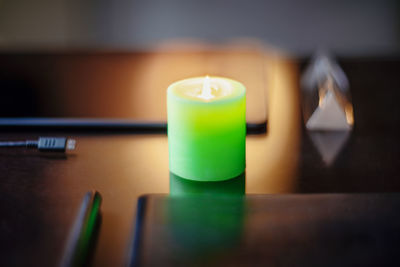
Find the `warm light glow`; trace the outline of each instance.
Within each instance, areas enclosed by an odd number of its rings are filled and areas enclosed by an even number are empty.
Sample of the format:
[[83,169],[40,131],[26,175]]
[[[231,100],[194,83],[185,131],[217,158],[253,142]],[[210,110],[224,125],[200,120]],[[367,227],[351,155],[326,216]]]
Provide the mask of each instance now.
[[[201,94],[197,96],[199,97],[206,100],[209,100],[215,97],[212,93],[210,81],[210,77],[208,75],[204,78],[203,85],[203,86]],[[218,90],[218,87],[215,89]]]
[[[127,64],[127,68],[114,68],[119,90],[126,87],[128,92],[122,91],[126,97],[122,97],[118,94],[98,94],[92,93],[96,98],[93,102],[98,104],[103,102],[98,98],[103,97],[107,103],[119,103],[117,109],[124,109],[117,114],[124,112],[130,118],[136,118],[146,121],[166,122],[166,112],[165,89],[173,82],[190,77],[199,77],[200,82],[198,88],[200,94],[204,79],[207,73],[210,77],[211,87],[213,95],[217,95],[213,88],[215,76],[232,78],[246,85],[249,89],[246,96],[247,101],[252,104],[247,106],[246,115],[250,123],[263,123],[266,119],[268,110],[265,105],[265,95],[264,90],[266,86],[265,71],[267,62],[263,61],[263,54],[260,50],[246,45],[227,48],[225,44],[220,47],[224,49],[217,49],[213,46],[185,49],[180,49],[183,43],[175,43],[173,51],[161,49],[150,53],[140,53],[131,58],[122,55],[121,64]],[[105,89],[111,86],[109,82],[91,84],[92,79],[82,81],[81,87],[100,88],[106,92],[110,92]],[[101,73],[100,77],[95,76],[102,81],[109,76],[104,74],[109,62],[105,61],[104,68],[94,68],[96,72]],[[90,110],[105,110],[95,105]],[[70,77],[79,76],[74,70]],[[109,102],[110,96],[119,99]],[[212,98],[210,102],[217,100],[219,98]],[[74,96],[70,101],[77,100]],[[219,91],[222,86],[218,84]],[[201,101],[207,101],[197,98]]]
[[260,135],[248,136],[246,146],[247,151],[246,156],[246,193],[283,193],[294,192],[296,189],[296,182],[300,145],[300,115],[299,98],[297,85],[298,77],[297,78],[298,71],[295,65],[292,61],[285,59],[278,55],[270,55],[266,60],[268,63],[267,87],[269,91],[270,105],[270,110],[268,122],[268,130],[267,135]]

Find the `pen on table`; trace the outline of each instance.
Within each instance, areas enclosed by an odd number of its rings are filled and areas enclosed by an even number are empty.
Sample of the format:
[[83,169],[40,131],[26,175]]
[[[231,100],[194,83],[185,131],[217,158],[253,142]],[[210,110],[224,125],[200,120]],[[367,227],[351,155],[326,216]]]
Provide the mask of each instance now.
[[99,213],[101,201],[102,199],[100,193],[95,190],[91,190],[85,194],[79,210],[69,234],[63,254],[60,264],[61,267],[83,266],[87,260],[92,239],[93,239],[97,220],[99,219]]

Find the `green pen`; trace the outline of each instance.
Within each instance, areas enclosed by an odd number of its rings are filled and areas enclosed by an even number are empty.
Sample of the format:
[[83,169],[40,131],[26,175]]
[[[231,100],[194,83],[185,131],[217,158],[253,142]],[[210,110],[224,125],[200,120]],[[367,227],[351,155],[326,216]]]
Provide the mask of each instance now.
[[93,190],[86,193],[83,199],[82,203],[68,237],[61,262],[60,263],[60,267],[84,266],[88,259],[91,243],[93,240],[96,227],[96,222],[98,222],[102,198],[99,192]]

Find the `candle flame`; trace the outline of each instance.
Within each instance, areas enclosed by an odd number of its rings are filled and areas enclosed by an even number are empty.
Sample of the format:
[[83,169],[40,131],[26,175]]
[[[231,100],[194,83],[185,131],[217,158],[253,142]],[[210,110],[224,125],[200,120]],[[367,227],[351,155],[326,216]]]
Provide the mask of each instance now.
[[203,83],[203,87],[200,95],[198,96],[201,98],[207,100],[209,100],[215,97],[212,93],[211,80],[209,76],[207,75],[204,79]]

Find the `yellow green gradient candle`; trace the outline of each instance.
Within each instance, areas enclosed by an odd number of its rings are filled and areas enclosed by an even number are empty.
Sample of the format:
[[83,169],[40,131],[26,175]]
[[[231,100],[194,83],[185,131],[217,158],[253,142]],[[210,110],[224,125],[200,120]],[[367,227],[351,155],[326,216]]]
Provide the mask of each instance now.
[[245,171],[245,146],[246,128],[245,111],[246,107],[245,94],[245,88],[241,83],[227,78],[206,76],[187,79],[176,82],[169,86],[167,92],[169,163],[170,171],[182,178],[199,181],[220,181],[236,177]]

